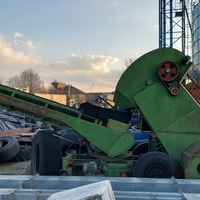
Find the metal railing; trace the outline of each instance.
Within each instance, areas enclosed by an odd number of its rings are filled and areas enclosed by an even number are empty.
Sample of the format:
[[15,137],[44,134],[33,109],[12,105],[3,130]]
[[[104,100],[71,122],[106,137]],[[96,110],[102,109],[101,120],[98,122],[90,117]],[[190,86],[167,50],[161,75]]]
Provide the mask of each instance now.
[[200,104],[200,70],[194,65],[191,67],[190,67],[188,71],[183,78],[181,82],[181,84],[183,87],[191,96],[198,104],[199,106]]

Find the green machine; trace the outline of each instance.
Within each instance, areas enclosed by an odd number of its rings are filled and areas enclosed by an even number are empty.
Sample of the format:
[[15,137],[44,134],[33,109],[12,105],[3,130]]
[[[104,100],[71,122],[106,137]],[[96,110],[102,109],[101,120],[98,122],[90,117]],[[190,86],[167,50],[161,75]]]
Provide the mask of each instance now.
[[[35,134],[32,144],[32,152],[31,165],[33,174],[37,173],[41,175],[96,176],[135,177],[168,178],[172,177],[179,178],[200,178],[200,140],[199,105],[200,93],[199,86],[200,82],[199,71],[191,61],[190,63],[190,58],[177,50],[169,48],[157,49],[146,54],[141,57],[128,67],[121,77],[116,87],[114,100],[117,105],[124,109],[123,111],[111,113],[107,110],[99,110],[100,115],[94,115],[87,110],[95,111],[93,107],[90,108],[84,107],[78,110],[29,94],[1,85],[0,86],[0,106],[5,107],[10,111],[19,112],[31,118],[37,119],[56,127],[69,130],[65,137],[58,135],[55,130],[38,130]],[[121,119],[126,113],[130,113],[134,108],[138,108],[142,116],[140,127],[142,131],[147,127],[151,130],[148,145],[148,151],[139,155],[132,155],[130,149],[134,144],[134,137],[128,130],[129,126],[129,122]]]
[[[114,101],[125,109],[130,109],[133,107],[139,107],[143,117],[143,121],[141,126],[148,124],[152,132],[149,143],[149,150],[163,152],[167,154],[178,163],[179,167],[185,178],[200,178],[200,147],[199,143],[200,139],[200,111],[199,107],[200,93],[200,75],[199,71],[190,60],[189,56],[185,56],[180,52],[174,49],[164,48],[150,52],[136,60],[124,73],[118,83],[116,89]],[[149,164],[147,160],[151,156],[153,160],[159,159],[160,155],[158,154],[147,153],[147,155],[140,158],[140,162],[146,164],[146,168]]]

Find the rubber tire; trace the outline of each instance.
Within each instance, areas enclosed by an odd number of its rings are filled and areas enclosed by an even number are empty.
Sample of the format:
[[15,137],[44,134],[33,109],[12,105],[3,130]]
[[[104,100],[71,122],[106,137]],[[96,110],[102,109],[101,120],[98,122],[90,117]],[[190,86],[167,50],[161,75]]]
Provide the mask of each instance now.
[[32,146],[30,145],[21,145],[20,148],[20,152],[12,159],[11,160],[11,161],[16,162],[26,161],[31,159],[31,154]]
[[51,130],[39,130],[34,137],[32,143],[31,164],[31,174],[33,175],[37,174],[42,175],[60,175],[59,171],[62,167],[62,149],[60,143],[60,139],[57,137],[52,135],[57,133],[56,132]]
[[132,154],[132,155],[136,155],[140,156],[140,155],[148,152],[148,142],[143,142],[139,144],[133,149]]
[[136,177],[155,178],[170,178],[172,177],[179,178],[181,177],[181,173],[178,165],[169,155],[159,152],[150,152],[141,156],[136,163],[133,170],[133,176]]
[[0,140],[0,152],[1,152],[3,145],[3,144]]
[[0,141],[2,145],[2,147],[0,149],[0,163],[2,163],[6,162],[10,160],[18,154],[20,150],[20,146],[18,140],[13,136],[2,136],[1,138],[0,136]]

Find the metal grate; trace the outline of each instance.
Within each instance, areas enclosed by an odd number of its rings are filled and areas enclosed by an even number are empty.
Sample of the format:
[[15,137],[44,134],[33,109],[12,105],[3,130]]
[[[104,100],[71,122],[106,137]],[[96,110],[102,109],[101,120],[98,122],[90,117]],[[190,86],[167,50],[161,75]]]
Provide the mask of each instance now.
[[183,78],[181,82],[181,84],[184,88],[192,97],[200,106],[200,71],[194,64],[188,71]]

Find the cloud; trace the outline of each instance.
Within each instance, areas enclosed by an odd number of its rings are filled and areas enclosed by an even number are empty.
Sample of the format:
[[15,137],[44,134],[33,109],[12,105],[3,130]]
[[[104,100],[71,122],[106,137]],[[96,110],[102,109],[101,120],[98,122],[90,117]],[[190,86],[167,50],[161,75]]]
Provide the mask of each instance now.
[[25,43],[27,48],[29,49],[33,49],[34,50],[38,48],[33,44],[33,42],[31,40],[27,40],[29,41],[25,41],[27,42]]
[[109,91],[113,91],[119,78],[122,73],[122,69],[116,69],[114,70],[110,69],[110,65],[116,64],[119,60],[118,58],[109,56],[97,55],[88,55],[84,56],[72,54],[67,60],[68,61],[63,61],[49,64],[47,67],[49,72],[51,71],[52,76],[47,74],[48,77],[46,77],[49,81],[51,77],[51,81],[56,79],[58,81],[73,85],[84,91],[89,92],[92,83],[95,83],[94,87],[95,91],[100,91],[102,92]]
[[87,71],[87,73],[94,72],[104,73],[108,73],[110,70],[111,69],[107,66],[110,65],[112,65],[119,61],[119,59],[115,57],[99,55],[90,55],[82,56],[80,55],[78,56],[74,54],[73,54],[66,60],[68,61],[63,61],[55,63],[50,64],[49,67],[52,68],[59,68],[67,71],[68,70],[70,69],[71,73],[73,70],[73,74],[75,72],[79,73],[83,71]]
[[17,47],[24,47],[26,45],[23,43],[26,43],[22,40],[17,39],[19,40],[15,40],[11,43],[13,44]]
[[117,1],[115,1],[114,4],[116,6],[124,6],[125,4],[121,2]]
[[38,64],[38,61],[30,58],[30,57],[24,54],[23,52],[19,51],[14,51],[11,47],[10,43],[6,43],[4,37],[0,36],[0,66],[7,66],[5,67],[11,69],[15,68],[22,69],[27,66],[32,66]]
[[[91,92],[91,84],[96,83],[93,87],[93,91],[98,92],[112,92],[114,89],[119,78],[122,73],[122,69],[117,69],[116,67],[113,71],[113,66],[118,63],[119,59],[115,57],[100,55],[88,55],[90,54],[84,56],[80,55],[72,54],[68,57],[66,61],[60,61],[53,63],[47,64],[41,63],[37,60],[33,59],[25,53],[27,51],[17,51],[13,49],[11,43],[6,42],[4,37],[0,35],[0,68],[4,69],[2,76],[7,80],[14,75],[19,75],[23,70],[31,68],[40,75],[41,79],[45,84],[46,86],[50,86],[52,81],[55,80],[70,84],[86,92]],[[31,42],[27,45],[30,45],[30,49],[33,46]],[[18,42],[17,44],[23,45],[23,43]]]
[[18,32],[17,31],[14,35],[15,38],[19,38],[24,37],[24,35]]
[[93,91],[98,92],[112,92],[115,88],[118,81],[120,77],[123,72],[123,69],[119,69],[111,70],[107,73],[103,73],[92,71],[94,72],[85,71],[81,71],[65,70],[64,72],[60,69],[51,70],[47,69],[45,70],[49,73],[46,73],[41,76],[42,77],[47,81],[47,79],[49,83],[56,79],[57,81],[62,82],[66,84],[70,84],[80,89],[85,92],[90,92],[91,90],[91,86],[94,82],[93,89]]
[[27,40],[26,38],[25,40],[25,36],[21,33],[17,32],[14,34],[14,38],[16,38],[13,42],[13,44],[17,47],[28,48],[26,49],[32,50],[36,50],[40,48],[41,44],[35,42],[30,39]]
[[117,19],[122,20],[127,20],[127,18],[125,16],[119,15],[118,14]]

